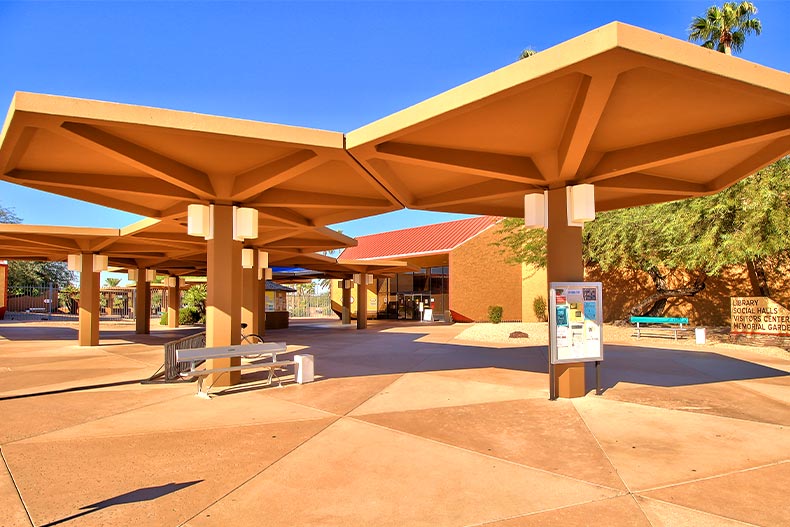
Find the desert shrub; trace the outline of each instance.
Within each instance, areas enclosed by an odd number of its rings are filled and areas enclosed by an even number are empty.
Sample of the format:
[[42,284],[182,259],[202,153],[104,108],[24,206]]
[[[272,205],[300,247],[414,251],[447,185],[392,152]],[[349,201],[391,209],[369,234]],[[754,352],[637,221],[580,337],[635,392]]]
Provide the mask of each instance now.
[[501,322],[502,318],[503,310],[502,306],[493,305],[488,307],[488,316],[491,323],[497,324]]
[[548,320],[547,313],[547,306],[546,299],[541,295],[534,297],[533,304],[533,311],[538,321],[542,322],[546,322]]

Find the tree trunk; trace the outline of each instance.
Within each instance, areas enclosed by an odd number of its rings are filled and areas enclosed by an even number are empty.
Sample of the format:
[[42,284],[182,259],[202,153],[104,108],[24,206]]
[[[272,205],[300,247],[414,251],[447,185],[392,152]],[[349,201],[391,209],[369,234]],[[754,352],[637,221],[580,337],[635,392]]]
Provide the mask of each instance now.
[[746,262],[750,283],[751,283],[754,296],[761,296],[770,297],[770,289],[768,285],[762,259],[758,257],[754,259],[750,259]]
[[654,283],[656,292],[634,305],[630,310],[630,314],[634,316],[661,316],[670,298],[686,296],[694,296],[705,288],[707,275],[703,275],[684,287],[673,289],[668,289],[666,285],[666,275],[662,275],[657,268],[653,267],[647,271]]

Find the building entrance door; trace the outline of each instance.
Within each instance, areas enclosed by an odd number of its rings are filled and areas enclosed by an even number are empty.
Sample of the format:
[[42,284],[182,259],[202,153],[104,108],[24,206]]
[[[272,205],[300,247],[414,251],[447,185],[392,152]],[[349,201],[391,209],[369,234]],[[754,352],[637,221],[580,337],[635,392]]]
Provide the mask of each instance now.
[[421,293],[400,293],[397,295],[398,311],[398,319],[403,320],[413,320],[417,321],[422,320],[424,309],[430,308],[430,295]]

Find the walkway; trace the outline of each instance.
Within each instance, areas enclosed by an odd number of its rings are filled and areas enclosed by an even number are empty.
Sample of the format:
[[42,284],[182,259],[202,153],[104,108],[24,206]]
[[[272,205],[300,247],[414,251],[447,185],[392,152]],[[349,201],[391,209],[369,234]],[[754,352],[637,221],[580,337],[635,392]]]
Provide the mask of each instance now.
[[335,324],[301,325],[269,334],[267,338],[287,340],[291,350],[306,349],[316,356],[316,371],[324,378],[312,384],[265,388],[254,382],[216,395],[210,402],[194,397],[195,384],[140,384],[134,381],[149,376],[161,363],[161,343],[190,330],[160,330],[140,339],[123,326],[103,328],[101,348],[74,347],[75,327],[0,322],[0,526],[37,525],[261,526],[265,525],[350,526],[549,526],[790,525],[786,496],[790,476],[790,361],[733,349],[723,354],[620,344],[608,344],[604,373],[605,395],[548,402],[545,348],[488,347],[454,340],[458,326],[398,326],[375,323],[364,333]]

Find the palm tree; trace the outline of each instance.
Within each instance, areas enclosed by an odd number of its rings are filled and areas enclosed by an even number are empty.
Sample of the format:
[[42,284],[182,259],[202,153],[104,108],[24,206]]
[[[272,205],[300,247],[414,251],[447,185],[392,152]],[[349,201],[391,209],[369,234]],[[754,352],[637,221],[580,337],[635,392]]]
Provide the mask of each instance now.
[[532,56],[536,54],[538,52],[537,51],[531,48],[527,48],[522,51],[519,57],[519,60],[522,60]]
[[117,287],[122,279],[109,277],[105,279],[104,287]]
[[733,50],[739,53],[743,48],[746,35],[753,34],[759,35],[761,31],[761,22],[753,16],[757,13],[757,9],[752,2],[743,1],[739,4],[735,2],[725,2],[721,8],[715,5],[708,8],[704,17],[695,17],[689,28],[689,41],[702,41],[702,46],[711,49],[715,49],[728,55],[732,55]]

